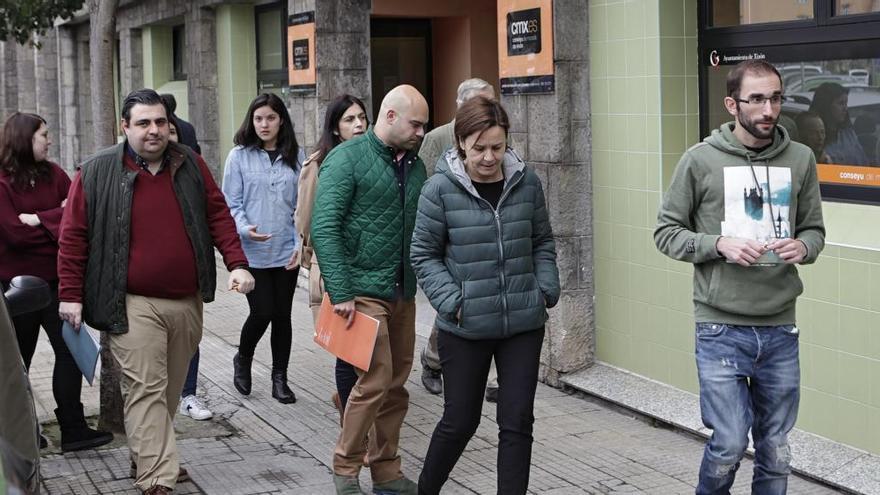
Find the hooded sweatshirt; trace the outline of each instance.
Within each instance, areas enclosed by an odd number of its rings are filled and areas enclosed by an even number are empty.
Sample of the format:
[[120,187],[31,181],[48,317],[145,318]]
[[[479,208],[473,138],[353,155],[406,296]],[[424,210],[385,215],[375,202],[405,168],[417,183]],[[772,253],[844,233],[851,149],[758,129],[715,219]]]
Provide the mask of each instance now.
[[729,262],[716,251],[716,244],[720,236],[746,238],[765,243],[775,238],[789,237],[802,241],[808,250],[803,264],[814,262],[824,246],[825,233],[815,159],[808,146],[791,141],[786,130],[777,125],[771,145],[757,153],[746,149],[733,134],[733,122],[722,125],[703,141],[685,152],[678,164],[660,209],[654,239],[659,250],[671,258],[694,264],[694,300],[696,321],[752,326],[795,324],[795,300],[804,290],[795,265],[782,263],[773,253],[767,253],[754,265],[745,267]]

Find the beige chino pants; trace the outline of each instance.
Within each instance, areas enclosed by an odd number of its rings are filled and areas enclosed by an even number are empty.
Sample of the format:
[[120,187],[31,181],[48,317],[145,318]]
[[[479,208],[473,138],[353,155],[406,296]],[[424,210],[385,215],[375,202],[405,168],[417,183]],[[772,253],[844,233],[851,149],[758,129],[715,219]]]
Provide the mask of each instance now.
[[365,452],[364,441],[369,431],[368,455],[373,483],[384,483],[402,477],[400,457],[398,453],[400,429],[408,409],[409,395],[404,386],[412,367],[415,338],[415,300],[388,301],[372,298],[356,297],[356,309],[379,320],[379,329],[369,371],[365,372],[357,369],[358,380],[350,395],[343,419],[343,426],[334,452],[333,467],[335,474],[345,476],[357,476],[362,466]]
[[124,401],[124,423],[132,459],[137,465],[136,486],[143,491],[157,484],[174,489],[180,467],[173,422],[190,361],[202,337],[203,312],[201,297],[197,295],[183,299],[163,299],[128,294],[125,299],[129,328],[127,333],[110,335],[110,350],[122,369],[121,389]]

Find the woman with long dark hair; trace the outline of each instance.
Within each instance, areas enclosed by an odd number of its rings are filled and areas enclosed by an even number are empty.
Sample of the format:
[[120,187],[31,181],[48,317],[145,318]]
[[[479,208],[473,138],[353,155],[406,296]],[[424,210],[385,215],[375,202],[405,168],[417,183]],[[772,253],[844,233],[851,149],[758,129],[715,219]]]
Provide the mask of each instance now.
[[836,83],[828,82],[820,85],[815,92],[809,110],[819,115],[823,121],[825,130],[825,152],[831,163],[853,165],[870,165],[869,160],[859,141],[848,112],[848,103],[849,89]]
[[[323,160],[332,149],[342,142],[364,134],[369,124],[364,103],[355,96],[344,94],[335,98],[327,107],[321,137],[316,150],[304,164],[300,178],[296,215],[296,224],[299,231],[301,246],[301,265],[309,270],[309,303],[316,321],[324,291],[317,259],[314,256],[310,235],[311,216],[315,193],[317,189],[318,170]],[[352,365],[337,358],[335,373],[337,390],[331,399],[340,414],[340,424],[349,394],[358,377]]]
[[53,396],[58,407],[55,411],[61,430],[61,447],[63,451],[83,450],[109,443],[114,438],[111,433],[90,429],[84,418],[83,406],[80,400],[82,375],[62,337],[62,322],[58,313],[58,279],[56,266],[59,230],[63,209],[71,182],[66,173],[56,164],[48,161],[50,141],[46,120],[35,114],[15,112],[5,123],[0,138],[0,260],[0,281],[5,292],[13,276],[30,275],[40,277],[50,284],[53,301],[47,308],[13,318],[18,344],[25,366],[29,369],[35,350],[41,325],[46,332],[55,355],[52,385]]
[[247,294],[250,313],[242,328],[238,353],[234,357],[234,385],[243,396],[251,393],[251,372],[254,350],[271,322],[272,380],[272,397],[283,403],[295,403],[296,397],[287,384],[287,371],[292,341],[291,307],[299,269],[297,235],[293,217],[296,203],[298,178],[304,156],[296,141],[293,124],[285,106],[278,96],[269,93],[259,95],[253,100],[241,125],[234,137],[235,146],[227,156],[222,189],[237,226],[255,283],[255,289]]

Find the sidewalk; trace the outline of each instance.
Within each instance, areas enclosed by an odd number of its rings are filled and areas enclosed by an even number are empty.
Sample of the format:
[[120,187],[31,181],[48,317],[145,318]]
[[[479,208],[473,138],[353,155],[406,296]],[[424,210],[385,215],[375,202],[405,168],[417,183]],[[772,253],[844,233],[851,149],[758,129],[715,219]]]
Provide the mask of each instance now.
[[[332,494],[331,455],[338,432],[338,414],[328,400],[334,388],[333,375],[334,359],[311,341],[312,325],[305,290],[299,288],[293,306],[294,340],[289,377],[299,402],[285,406],[271,398],[269,334],[258,345],[254,366],[254,384],[251,396],[242,398],[232,386],[232,357],[236,351],[240,327],[248,312],[244,296],[219,290],[215,302],[206,306],[198,393],[216,415],[212,421],[199,422],[177,415],[176,423],[182,460],[194,481],[178,485],[176,494]],[[535,441],[532,461],[530,494],[620,493],[691,494],[702,453],[702,442],[690,436],[651,425],[604,404],[581,398],[539,383],[535,408]],[[65,455],[44,451],[42,468],[44,494],[137,494],[128,477],[128,452],[121,438],[107,448]],[[443,493],[456,494],[494,494],[497,435],[493,404],[485,403],[481,425],[452,474]],[[442,396],[429,395],[420,384],[420,366],[417,360],[409,381],[410,408],[400,437],[404,474],[416,480],[432,433],[442,411]],[[52,352],[43,333],[31,373],[41,421],[54,421],[51,387]],[[425,344],[433,316],[429,303],[421,299],[418,306],[416,351]],[[788,488],[791,494],[830,494],[836,491],[793,475]],[[751,461],[745,461],[732,493],[750,493]],[[84,386],[83,401],[89,414],[97,413],[98,385]],[[361,472],[361,486],[370,489],[369,471]],[[226,287],[226,272],[218,270],[218,287]]]

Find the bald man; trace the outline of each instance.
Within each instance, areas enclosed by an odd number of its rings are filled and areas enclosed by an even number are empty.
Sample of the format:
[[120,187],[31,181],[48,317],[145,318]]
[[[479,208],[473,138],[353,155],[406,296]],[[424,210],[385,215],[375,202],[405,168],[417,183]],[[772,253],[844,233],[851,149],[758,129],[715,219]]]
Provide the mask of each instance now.
[[372,429],[367,453],[375,494],[417,494],[417,484],[403,476],[398,448],[400,429],[408,408],[408,393],[404,386],[412,367],[415,338],[415,306],[416,280],[409,262],[409,250],[420,190],[426,178],[425,166],[416,153],[424,135],[424,126],[428,119],[428,106],[423,96],[412,86],[402,85],[393,89],[385,96],[375,125],[362,136],[345,142],[332,150],[322,163],[311,224],[314,249],[320,262],[326,290],[336,313],[352,321],[355,309],[379,320],[379,328],[369,370],[357,370],[358,378],[344,410],[343,426],[335,448],[333,461],[334,479],[337,494],[361,494],[358,475],[363,465],[367,433]]

